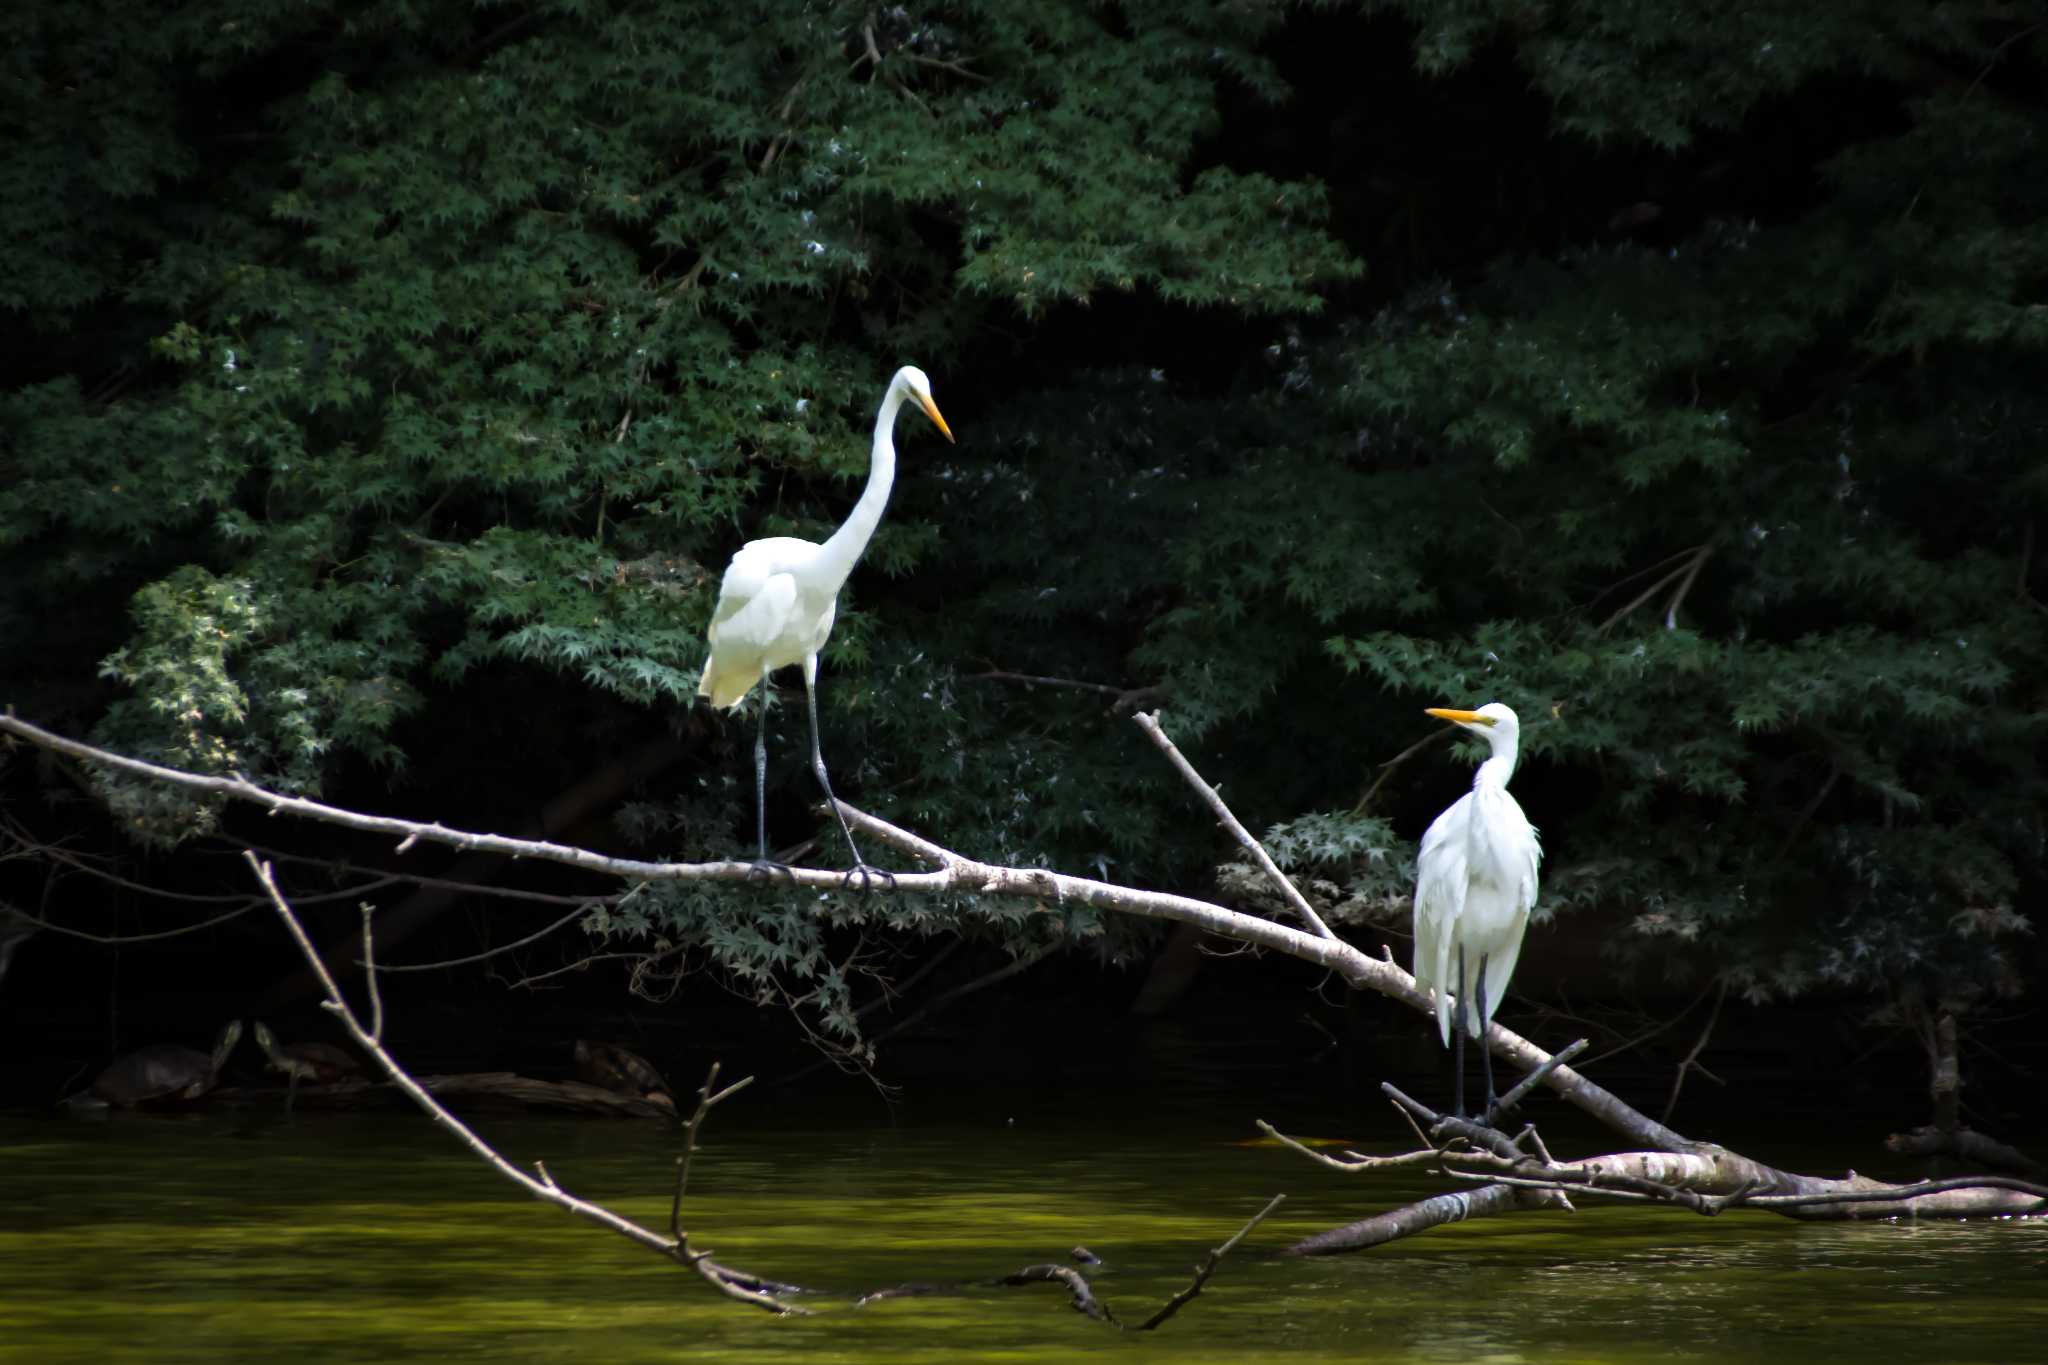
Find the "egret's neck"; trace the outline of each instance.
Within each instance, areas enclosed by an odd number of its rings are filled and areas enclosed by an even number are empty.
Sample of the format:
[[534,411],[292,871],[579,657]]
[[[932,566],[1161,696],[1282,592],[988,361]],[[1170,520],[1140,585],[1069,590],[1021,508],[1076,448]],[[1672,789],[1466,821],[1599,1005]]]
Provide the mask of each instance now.
[[1505,789],[1517,763],[1518,743],[1516,738],[1489,734],[1493,749],[1491,756],[1480,765],[1474,777],[1474,789]]
[[865,491],[847,519],[822,547],[818,566],[836,593],[865,549],[884,512],[892,488],[895,465],[893,426],[906,395],[903,389],[892,384],[878,412],[872,443],[870,472]]

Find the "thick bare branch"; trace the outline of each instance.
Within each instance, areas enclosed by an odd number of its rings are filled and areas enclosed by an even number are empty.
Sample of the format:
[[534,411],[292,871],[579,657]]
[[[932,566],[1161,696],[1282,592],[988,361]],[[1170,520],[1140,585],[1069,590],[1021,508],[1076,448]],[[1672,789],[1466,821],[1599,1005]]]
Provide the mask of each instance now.
[[[1402,968],[1333,937],[1321,937],[1189,897],[1140,890],[1044,870],[1003,867],[972,860],[839,801],[848,824],[937,868],[932,872],[896,874],[892,883],[871,887],[870,894],[981,894],[1056,903],[1075,902],[1110,912],[1180,922],[1256,947],[1284,953],[1335,973],[1356,989],[1369,989],[1425,1015],[1433,1014],[1433,1001]],[[403,843],[422,841],[554,862],[628,880],[754,882],[755,870],[751,862],[661,863],[612,857],[569,845],[477,833],[358,812],[271,792],[243,779],[192,774],[116,755],[51,733],[10,715],[0,716],[0,731],[52,750],[191,790],[205,791],[256,804],[268,810],[394,836]],[[1676,1151],[1692,1149],[1689,1140],[1642,1114],[1577,1071],[1561,1065],[1544,1078],[1546,1087],[1638,1145]],[[1484,1037],[1493,1054],[1527,1071],[1548,1061],[1548,1054],[1495,1021]],[[797,868],[775,882],[838,895],[845,892],[842,874],[834,870]]]
[[[1971,1177],[1896,1186],[1851,1173],[1837,1180],[1783,1171],[1717,1147],[1689,1153],[1650,1151],[1611,1153],[1567,1164],[1510,1149],[1478,1150],[1450,1148],[1341,1160],[1310,1151],[1262,1123],[1260,1127],[1322,1165],[1349,1172],[1433,1164],[1455,1179],[1484,1182],[1479,1189],[1438,1196],[1311,1237],[1288,1250],[1302,1255],[1362,1250],[1455,1221],[1535,1207],[1569,1207],[1569,1195],[1667,1203],[1709,1216],[1737,1206],[1766,1209],[1797,1218],[1831,1220],[1888,1217],[2024,1216],[2048,1211],[2048,1186],[1999,1177]],[[1438,1133],[1446,1126],[1434,1112],[1407,1100]]]
[[1306,1256],[1364,1250],[1451,1223],[1518,1210],[1561,1206],[1563,1196],[1557,1192],[1490,1183],[1476,1190],[1448,1192],[1338,1228],[1319,1233],[1288,1248],[1288,1254]]

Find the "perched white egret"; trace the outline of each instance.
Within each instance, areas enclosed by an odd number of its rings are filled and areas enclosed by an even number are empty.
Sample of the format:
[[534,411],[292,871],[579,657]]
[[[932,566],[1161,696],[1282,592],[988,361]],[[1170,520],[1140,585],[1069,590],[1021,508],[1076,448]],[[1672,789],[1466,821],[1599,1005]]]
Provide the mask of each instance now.
[[[1486,737],[1492,754],[1477,770],[1471,790],[1446,809],[1427,829],[1420,846],[1414,905],[1414,975],[1419,986],[1434,990],[1440,1034],[1446,1047],[1452,1044],[1452,999],[1458,1009],[1455,1096],[1458,1115],[1463,1117],[1463,1044],[1466,1033],[1481,1041],[1513,973],[1537,890],[1541,852],[1537,833],[1507,788],[1518,757],[1519,722],[1514,710],[1497,702],[1472,710],[1427,708],[1425,712]],[[1489,1054],[1483,1043],[1489,1107],[1496,1101]]]
[[894,423],[905,399],[914,399],[949,441],[954,440],[932,397],[928,377],[913,365],[896,371],[881,403],[873,435],[868,486],[845,523],[822,545],[790,536],[749,541],[731,559],[708,632],[710,649],[697,692],[717,708],[735,708],[757,682],[763,683],[755,751],[758,865],[765,870],[777,868],[767,856],[765,807],[767,675],[779,668],[801,662],[808,701],[813,769],[841,825],[856,864],[849,874],[870,875],[833,796],[818,739],[818,715],[815,695],[818,655],[833,626],[837,595],[879,524],[891,490],[895,470]]

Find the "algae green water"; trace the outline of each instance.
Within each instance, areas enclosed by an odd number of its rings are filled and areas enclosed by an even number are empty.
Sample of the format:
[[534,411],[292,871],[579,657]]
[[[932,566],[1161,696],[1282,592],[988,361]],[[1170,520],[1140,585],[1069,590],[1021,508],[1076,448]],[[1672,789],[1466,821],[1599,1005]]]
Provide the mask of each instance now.
[[[2003,1362],[2048,1359],[2048,1224],[2040,1220],[1938,1225],[1802,1225],[1764,1214],[1693,1215],[1615,1208],[1491,1219],[1350,1257],[1302,1262],[1273,1254],[1292,1239],[1433,1190],[1428,1181],[1343,1178],[1187,1123],[789,1128],[715,1124],[695,1167],[686,1220],[698,1245],[745,1269],[815,1288],[812,1317],[779,1319],[716,1298],[696,1279],[615,1237],[522,1196],[426,1122],[410,1116],[209,1116],[91,1123],[0,1117],[0,1362],[451,1360],[657,1362],[1233,1361],[1677,1362],[1926,1360]],[[660,1226],[674,1139],[645,1124],[501,1118],[478,1126],[515,1161],[543,1159],[563,1186]],[[885,1285],[987,1279],[1088,1246],[1105,1260],[1090,1278],[1113,1311],[1138,1321],[1184,1283],[1194,1262],[1277,1192],[1291,1196],[1180,1315],[1155,1335],[1121,1335],[1071,1312],[1059,1287],[968,1288],[853,1307],[855,1294]]]

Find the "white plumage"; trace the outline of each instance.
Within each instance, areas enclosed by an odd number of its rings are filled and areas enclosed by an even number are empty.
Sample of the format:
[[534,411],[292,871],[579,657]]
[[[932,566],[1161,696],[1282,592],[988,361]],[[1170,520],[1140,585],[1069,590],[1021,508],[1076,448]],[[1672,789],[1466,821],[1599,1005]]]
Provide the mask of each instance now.
[[[1477,771],[1472,789],[1446,809],[1427,830],[1420,845],[1414,912],[1414,975],[1419,985],[1434,991],[1440,1035],[1447,1046],[1451,1043],[1453,996],[1466,1031],[1475,1039],[1482,1037],[1511,978],[1537,892],[1541,852],[1537,832],[1506,788],[1517,761],[1519,728],[1516,712],[1501,703],[1490,703],[1472,711],[1431,708],[1427,712],[1485,736],[1493,752]],[[1467,987],[1479,998],[1468,1001]]]
[[[915,400],[950,442],[953,438],[931,395],[929,380],[921,369],[905,365],[892,377],[876,419],[867,487],[846,522],[823,545],[792,537],[770,537],[746,543],[733,557],[724,576],[708,635],[710,649],[697,692],[717,708],[734,708],[758,682],[764,683],[763,708],[756,744],[757,822],[760,861],[767,863],[765,823],[765,678],[779,667],[802,664],[811,724],[813,767],[829,801],[832,796],[817,737],[816,682],[818,654],[828,639],[835,618],[837,595],[877,527],[888,500],[895,472],[894,423],[904,401]],[[866,867],[847,831],[857,870]]]

